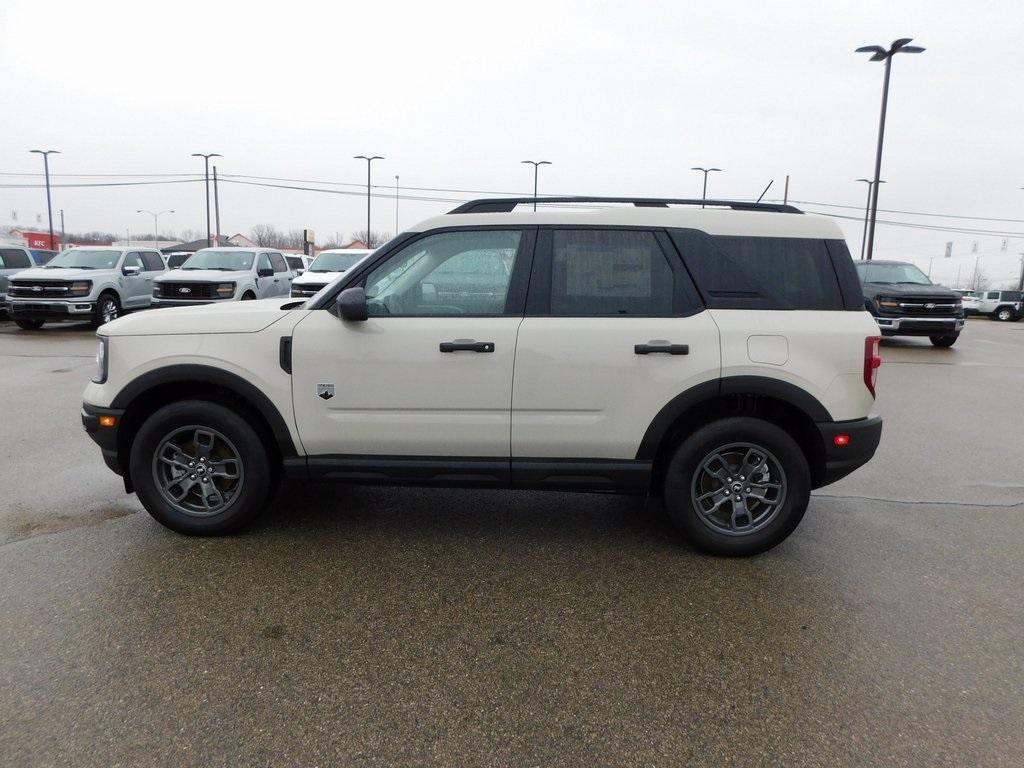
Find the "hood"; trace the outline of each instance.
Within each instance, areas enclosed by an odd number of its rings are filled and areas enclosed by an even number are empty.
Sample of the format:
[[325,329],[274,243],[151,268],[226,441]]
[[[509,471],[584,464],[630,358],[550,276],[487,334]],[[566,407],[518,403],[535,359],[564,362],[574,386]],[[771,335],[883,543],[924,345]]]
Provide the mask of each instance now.
[[155,278],[155,282],[227,282],[250,278],[253,274],[249,271],[227,271],[207,269],[203,270],[189,270],[177,269],[172,271],[168,271]]
[[117,270],[100,270],[78,269],[34,267],[19,271],[16,275],[12,275],[12,279],[19,280],[96,280],[98,275],[108,276],[110,272]]
[[871,283],[863,283],[864,294],[869,297],[882,296],[902,296],[909,297],[918,296],[937,297],[959,299],[960,295],[950,289],[940,285],[917,285],[905,284]]
[[285,305],[300,306],[303,302],[284,297],[251,301],[233,301],[224,303],[167,308],[159,308],[131,314],[104,325],[99,330],[100,335],[113,337],[122,336],[242,333],[254,333],[263,330],[286,316],[288,312]]
[[344,275],[346,271],[332,272],[312,272],[308,270],[293,280],[293,285],[327,284]]

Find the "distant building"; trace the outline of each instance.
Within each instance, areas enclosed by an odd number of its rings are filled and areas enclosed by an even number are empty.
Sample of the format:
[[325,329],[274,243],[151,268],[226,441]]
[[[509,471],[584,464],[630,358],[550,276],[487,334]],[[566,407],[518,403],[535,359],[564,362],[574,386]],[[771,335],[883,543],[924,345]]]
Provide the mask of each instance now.
[[239,233],[237,233],[227,238],[227,244],[239,247],[257,247],[257,244],[247,237]]
[[8,230],[9,235],[16,238],[19,237],[25,241],[27,247],[38,249],[59,251],[61,248],[61,242],[59,234],[55,233],[53,237],[52,242],[48,232],[42,232],[25,228],[13,227]]

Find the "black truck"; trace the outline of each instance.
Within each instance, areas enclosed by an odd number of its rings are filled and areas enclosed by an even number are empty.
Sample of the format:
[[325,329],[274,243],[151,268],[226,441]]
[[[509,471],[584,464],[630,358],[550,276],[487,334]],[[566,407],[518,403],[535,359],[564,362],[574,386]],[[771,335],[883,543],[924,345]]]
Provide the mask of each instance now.
[[883,336],[927,336],[935,346],[950,347],[955,343],[964,324],[964,312],[960,295],[944,286],[934,284],[919,268],[910,263],[881,260],[855,262],[865,297],[865,306],[875,318]]

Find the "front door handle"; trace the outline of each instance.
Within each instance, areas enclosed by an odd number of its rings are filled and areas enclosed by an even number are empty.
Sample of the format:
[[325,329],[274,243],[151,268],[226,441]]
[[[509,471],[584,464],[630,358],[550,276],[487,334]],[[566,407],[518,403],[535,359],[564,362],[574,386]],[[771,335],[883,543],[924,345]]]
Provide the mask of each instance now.
[[440,353],[449,353],[461,351],[470,351],[480,353],[493,353],[495,349],[495,342],[478,342],[469,338],[468,340],[457,340],[449,342],[441,342],[439,346]]
[[645,344],[638,344],[634,346],[634,353],[638,355],[658,354],[681,355],[689,355],[689,346],[685,344],[672,344],[665,342],[653,342]]

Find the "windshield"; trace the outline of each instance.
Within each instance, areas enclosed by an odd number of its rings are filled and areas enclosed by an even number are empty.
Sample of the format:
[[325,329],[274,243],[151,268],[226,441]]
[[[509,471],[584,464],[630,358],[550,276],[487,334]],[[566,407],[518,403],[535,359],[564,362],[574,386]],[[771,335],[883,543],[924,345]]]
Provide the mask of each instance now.
[[255,253],[251,251],[242,251],[208,250],[204,249],[197,252],[186,261],[181,267],[183,271],[204,269],[226,271],[245,271],[251,268]]
[[122,252],[118,250],[100,250],[70,249],[62,252],[47,263],[44,268],[49,269],[72,268],[85,269],[115,269]]
[[910,284],[921,285],[932,285],[930,279],[918,268],[911,264],[894,264],[866,263],[862,262],[855,265],[862,283]]
[[342,272],[347,270],[363,258],[365,254],[351,254],[325,253],[318,256],[313,262],[309,271],[321,273],[328,272]]

